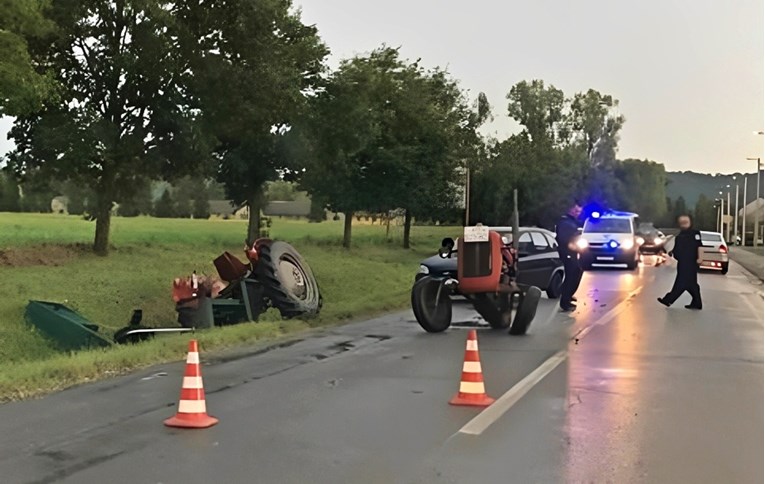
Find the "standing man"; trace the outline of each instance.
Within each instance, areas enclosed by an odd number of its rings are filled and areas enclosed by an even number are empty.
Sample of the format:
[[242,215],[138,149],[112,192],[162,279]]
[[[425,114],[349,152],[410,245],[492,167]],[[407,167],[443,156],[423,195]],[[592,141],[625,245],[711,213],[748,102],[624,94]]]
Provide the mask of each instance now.
[[560,306],[562,310],[567,312],[572,311],[577,308],[573,303],[576,299],[574,295],[580,284],[582,275],[582,270],[579,263],[578,254],[575,243],[579,233],[579,217],[582,212],[582,207],[579,201],[574,201],[566,214],[561,217],[556,227],[556,240],[558,244],[558,251],[561,259],[564,265],[565,276],[561,289]]
[[681,231],[675,238],[674,249],[668,254],[677,260],[677,273],[672,290],[662,298],[658,298],[659,302],[669,308],[686,290],[692,297],[691,303],[684,308],[702,310],[700,287],[697,280],[698,270],[703,258],[703,249],[700,232],[692,228],[692,221],[690,215],[680,215],[677,220]]

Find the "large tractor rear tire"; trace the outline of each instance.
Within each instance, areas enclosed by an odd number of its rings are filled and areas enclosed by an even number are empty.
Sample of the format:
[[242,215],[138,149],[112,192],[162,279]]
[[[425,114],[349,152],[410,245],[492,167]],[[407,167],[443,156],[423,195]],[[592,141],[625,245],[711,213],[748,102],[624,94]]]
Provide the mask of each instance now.
[[445,287],[443,287],[443,281],[426,276],[416,281],[412,288],[411,297],[412,309],[417,321],[424,330],[431,333],[443,332],[451,325],[452,317],[452,303],[449,295],[450,291]]
[[542,294],[541,290],[534,286],[530,286],[521,297],[521,300],[511,327],[509,333],[512,335],[525,335],[536,314],[537,308],[541,298]]
[[259,244],[257,248],[259,256],[255,271],[258,279],[264,286],[264,294],[271,302],[272,306],[279,310],[283,318],[292,318],[302,316],[314,316],[318,314],[323,302],[316,280],[309,266],[298,252],[289,243],[278,241]]

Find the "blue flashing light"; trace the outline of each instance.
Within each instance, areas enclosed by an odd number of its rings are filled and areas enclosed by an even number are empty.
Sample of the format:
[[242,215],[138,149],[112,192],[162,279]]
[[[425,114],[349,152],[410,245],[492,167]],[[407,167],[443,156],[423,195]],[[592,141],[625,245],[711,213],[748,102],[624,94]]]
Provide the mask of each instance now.
[[598,219],[599,219],[601,215],[600,212],[595,211],[591,213],[591,218]]
[[611,249],[615,249],[617,248],[619,244],[616,241],[612,240],[610,241],[609,241],[608,245]]

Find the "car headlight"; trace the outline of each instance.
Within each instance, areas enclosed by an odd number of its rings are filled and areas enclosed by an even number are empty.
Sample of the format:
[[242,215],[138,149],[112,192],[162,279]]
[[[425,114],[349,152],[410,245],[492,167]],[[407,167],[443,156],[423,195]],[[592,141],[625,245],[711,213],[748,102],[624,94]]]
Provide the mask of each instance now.
[[629,250],[633,248],[635,244],[635,241],[632,239],[627,239],[620,245],[622,249],[627,250]]
[[419,267],[418,273],[421,274],[429,274],[429,269],[426,265],[422,264]]
[[657,237],[656,237],[653,242],[654,242],[654,245],[661,245],[662,243],[663,242],[661,238]]
[[589,244],[587,240],[582,238],[578,238],[576,242],[576,246],[579,250],[583,250],[588,248]]
[[638,236],[636,239],[636,242],[639,247],[645,243],[645,239],[642,239],[644,238]]

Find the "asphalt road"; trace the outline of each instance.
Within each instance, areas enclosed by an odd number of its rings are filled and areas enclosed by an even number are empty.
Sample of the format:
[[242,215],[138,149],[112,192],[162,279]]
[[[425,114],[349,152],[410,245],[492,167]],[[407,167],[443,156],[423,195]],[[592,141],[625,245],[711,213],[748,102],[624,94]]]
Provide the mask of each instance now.
[[[0,406],[0,481],[4,483],[424,483],[754,483],[763,482],[763,287],[735,264],[728,275],[704,274],[701,278],[705,307],[701,313],[683,309],[687,295],[669,310],[654,301],[671,286],[672,267],[653,267],[650,259],[635,272],[606,270],[586,273],[579,293],[580,309],[570,316],[557,311],[553,301],[544,300],[527,337],[514,337],[485,328],[473,312],[463,305],[455,310],[455,326],[445,334],[424,334],[408,311],[342,327],[265,351],[203,366],[208,410],[221,422],[207,430],[169,429],[161,422],[174,413],[183,371],[182,363],[161,366],[130,376],[72,389],[35,401]],[[447,405],[458,386],[467,331],[479,326],[479,345],[487,391],[499,401],[487,410]]]

